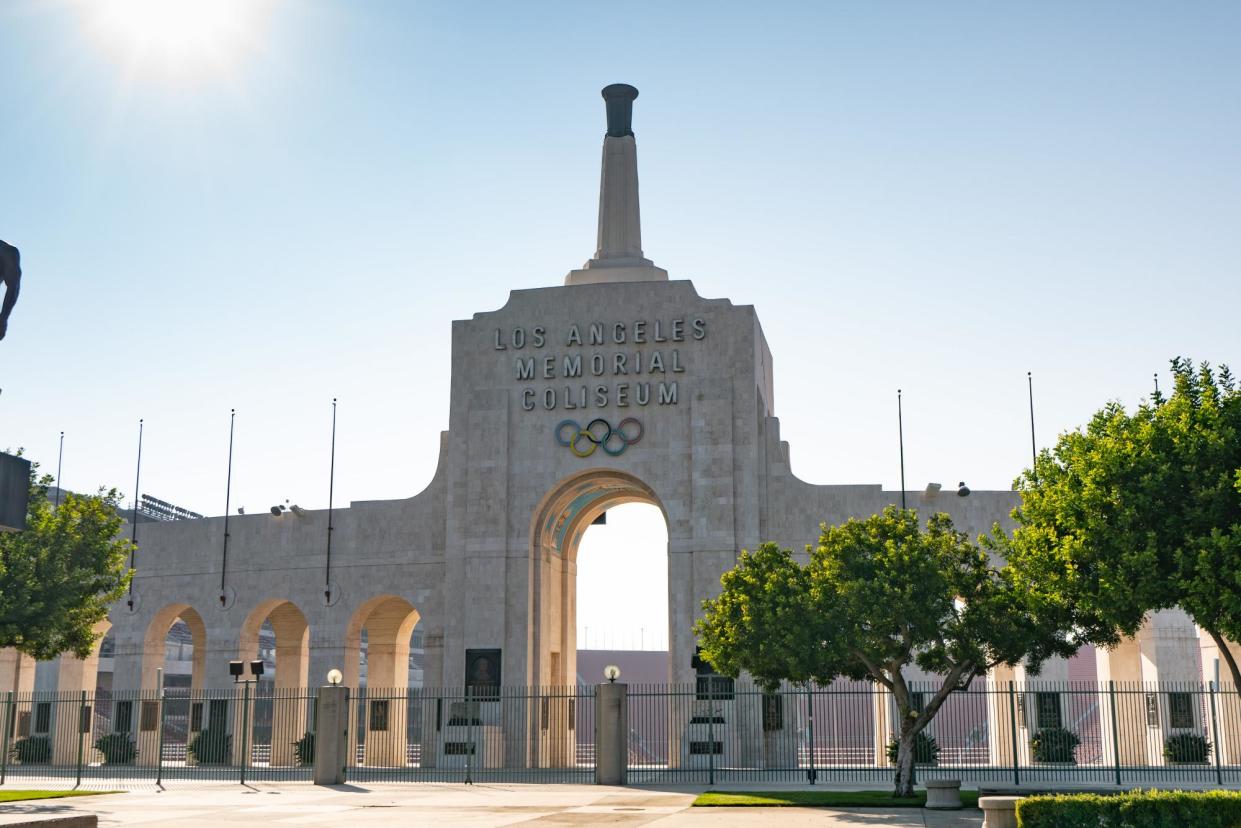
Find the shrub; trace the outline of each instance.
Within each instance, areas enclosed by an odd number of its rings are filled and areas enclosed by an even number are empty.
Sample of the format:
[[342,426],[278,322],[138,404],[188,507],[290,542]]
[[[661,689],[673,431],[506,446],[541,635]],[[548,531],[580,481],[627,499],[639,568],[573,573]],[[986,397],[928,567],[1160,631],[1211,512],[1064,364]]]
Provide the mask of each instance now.
[[94,746],[103,755],[105,764],[128,764],[133,762],[137,755],[137,750],[133,740],[125,733],[116,732],[102,736],[94,742]]
[[293,742],[298,763],[301,766],[306,766],[313,765],[315,753],[315,733],[307,731],[301,738]]
[[225,764],[230,761],[232,741],[231,735],[219,730],[206,729],[199,732],[188,744],[187,751],[195,760],[199,764]]
[[1194,733],[1179,733],[1168,737],[1165,741],[1163,755],[1166,760],[1173,763],[1203,763],[1208,761],[1211,751],[1211,743],[1202,735]]
[[23,764],[36,764],[49,762],[51,757],[51,743],[48,736],[32,736],[15,741],[12,748],[12,757],[17,761]]
[[1030,740],[1030,745],[1034,760],[1038,762],[1057,763],[1075,763],[1074,749],[1081,743],[1079,737],[1071,731],[1061,727],[1047,727],[1037,732]]
[[[934,737],[921,730],[915,737],[914,744],[914,760],[916,765],[937,765],[937,758],[940,750]],[[890,763],[896,765],[898,753],[898,742],[894,739],[887,744],[887,756]]]
[[1102,826],[1123,826],[1127,828],[1162,828],[1166,826],[1182,826],[1196,828],[1233,828],[1241,824],[1241,792],[1225,791],[1193,792],[1151,790],[1110,795],[1086,794],[1029,797],[1018,801],[1016,809],[1017,823],[1020,828],[1098,828]]

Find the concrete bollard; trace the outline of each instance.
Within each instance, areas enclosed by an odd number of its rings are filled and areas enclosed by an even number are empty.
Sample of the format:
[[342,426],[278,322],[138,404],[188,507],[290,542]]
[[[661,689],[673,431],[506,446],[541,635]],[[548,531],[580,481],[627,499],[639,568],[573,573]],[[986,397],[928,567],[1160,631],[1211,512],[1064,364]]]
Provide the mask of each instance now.
[[929,809],[942,810],[954,810],[963,808],[960,793],[961,780],[949,779],[929,780],[926,784],[927,799],[925,807]]
[[1024,797],[1014,796],[986,796],[979,799],[979,806],[983,811],[984,815],[983,828],[1017,828],[1016,803]]
[[627,707],[627,684],[608,683],[596,686],[595,720],[596,774],[596,783],[606,785],[627,785],[628,736]]
[[338,785],[344,783],[348,751],[348,688],[336,685],[317,688],[317,720],[313,780],[315,785]]

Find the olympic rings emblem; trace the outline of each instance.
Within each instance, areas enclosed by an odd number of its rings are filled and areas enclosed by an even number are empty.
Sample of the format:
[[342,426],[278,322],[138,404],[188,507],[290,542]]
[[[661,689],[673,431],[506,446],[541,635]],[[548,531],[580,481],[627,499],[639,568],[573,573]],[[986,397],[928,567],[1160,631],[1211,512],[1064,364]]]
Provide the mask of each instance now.
[[622,420],[615,428],[604,418],[596,418],[583,428],[577,421],[570,419],[559,421],[554,432],[555,440],[560,446],[568,447],[575,456],[582,458],[591,456],[601,447],[605,453],[611,456],[621,456],[629,446],[640,442],[644,433],[644,427],[638,419],[629,417]]

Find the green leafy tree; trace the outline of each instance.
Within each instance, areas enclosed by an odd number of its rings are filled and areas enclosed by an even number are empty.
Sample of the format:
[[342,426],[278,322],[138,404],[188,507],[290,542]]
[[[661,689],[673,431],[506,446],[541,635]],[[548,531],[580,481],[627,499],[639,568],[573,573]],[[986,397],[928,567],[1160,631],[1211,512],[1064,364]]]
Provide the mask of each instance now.
[[130,580],[127,559],[131,543],[118,537],[122,520],[117,511],[120,495],[113,489],[90,497],[65,492],[57,509],[46,499],[51,477],[38,478],[33,468],[26,530],[0,534],[0,647],[13,647],[38,659],[51,659],[66,651],[83,658],[89,655],[96,641],[94,626],[106,617],[109,606],[122,595]]
[[1188,359],[1172,360],[1174,389],[1170,397],[1155,396],[1130,412],[1114,401],[1096,413],[1085,428],[1062,434],[1054,448],[1043,452],[1017,482],[1023,502],[1014,514],[1019,526],[1002,551],[1022,575],[1024,587],[1047,606],[1057,605],[1075,623],[1084,639],[1108,648],[1138,631],[1148,612],[1180,605],[1215,641],[1236,685],[1241,687],[1241,673],[1226,640],[1241,641],[1241,397],[1226,366],[1217,372],[1205,363],[1195,368]]
[[[809,549],[808,563],[799,563],[790,551],[769,543],[741,555],[736,566],[721,577],[723,590],[717,598],[704,602],[704,615],[696,626],[704,657],[721,673],[735,677],[745,670],[766,690],[774,690],[781,681],[827,684],[840,677],[876,682],[891,692],[898,711],[895,794],[913,797],[915,742],[953,691],[964,689],[995,665],[1025,663],[1034,673],[1049,656],[1071,654],[1075,649],[1055,615],[1044,617],[1017,587],[1013,572],[954,528],[947,514],[935,514],[923,528],[915,511],[890,507],[881,514],[831,527],[824,525],[818,545]],[[941,677],[939,689],[917,710],[904,672],[914,665]]]

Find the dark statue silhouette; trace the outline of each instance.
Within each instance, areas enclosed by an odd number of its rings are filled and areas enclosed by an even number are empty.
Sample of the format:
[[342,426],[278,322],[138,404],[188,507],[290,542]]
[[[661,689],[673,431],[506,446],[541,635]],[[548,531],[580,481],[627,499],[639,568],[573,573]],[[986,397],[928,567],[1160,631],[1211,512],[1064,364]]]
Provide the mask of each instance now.
[[0,341],[6,335],[8,319],[19,295],[21,273],[20,266],[20,254],[17,248],[5,242],[0,239],[0,282],[5,286],[6,291],[3,303],[0,307]]

